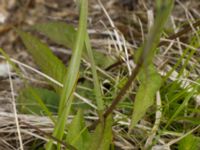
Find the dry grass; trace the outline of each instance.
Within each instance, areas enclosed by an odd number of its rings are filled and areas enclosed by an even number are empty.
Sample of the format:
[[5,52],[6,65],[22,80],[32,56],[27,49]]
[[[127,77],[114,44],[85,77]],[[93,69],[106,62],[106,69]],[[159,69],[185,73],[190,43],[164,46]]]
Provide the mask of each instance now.
[[[116,76],[121,76],[120,68],[126,68],[127,72],[127,76],[131,74],[131,71],[135,66],[134,62],[130,59],[129,54],[133,54],[135,49],[139,47],[153,21],[154,10],[151,2],[140,1],[131,8],[120,0],[113,0],[111,1],[102,1],[102,4],[95,1],[91,1],[90,7],[89,28],[89,32],[91,36],[92,45],[98,50],[109,55],[114,60],[120,60],[126,62],[106,72],[100,68],[98,69],[110,79],[116,80]],[[5,4],[3,8],[10,16],[6,22],[0,25],[0,46],[12,57],[14,62],[17,63],[25,78],[29,79],[29,83],[42,87],[48,87],[45,78],[52,80],[46,75],[41,73],[34,64],[30,56],[24,50],[24,48],[14,32],[9,25],[17,25],[24,28],[37,22],[42,22],[48,20],[61,20],[69,23],[76,24],[77,20],[77,13],[75,13],[75,7],[70,3],[61,6],[54,1],[50,3],[43,0],[29,1],[22,7],[17,6],[16,1],[13,0],[12,9]],[[9,70],[8,76],[0,79],[0,130],[0,149],[10,150],[19,149],[29,149],[30,144],[37,138],[48,142],[48,134],[52,132],[53,126],[51,120],[47,117],[36,116],[23,114],[19,114],[16,109],[16,98],[22,86],[24,86],[22,81],[18,78],[12,70]],[[194,81],[199,77],[200,71],[200,66],[198,58],[200,54],[199,49],[194,47],[188,43],[188,38],[192,35],[197,35],[199,28],[193,27],[193,23],[200,17],[200,3],[198,0],[188,1],[183,1],[176,0],[176,4],[168,26],[170,35],[179,31],[183,28],[178,26],[182,23],[189,23],[192,31],[178,38],[171,40],[164,38],[160,40],[168,42],[160,48],[160,52],[156,55],[155,63],[161,74],[166,74],[178,60],[178,58],[182,55],[185,48],[190,48],[195,51],[195,55],[188,62],[188,67],[194,67],[193,71],[185,69],[183,74],[177,79],[176,75],[180,73],[178,69],[174,70],[169,79],[173,81],[177,80],[181,81],[182,89]],[[122,149],[137,149],[141,142],[140,138],[128,137],[123,136],[127,131],[125,130],[130,123],[130,119],[128,118],[119,121],[117,125],[113,126],[113,132],[117,133],[115,137],[115,145]],[[139,124],[133,132],[140,134],[145,135],[146,146],[150,145],[158,130],[158,126],[160,122],[159,118],[162,114],[159,110],[161,103],[159,91],[157,94],[157,110],[155,118],[148,122],[144,120]],[[178,134],[173,134],[165,133],[165,137],[159,139],[158,143],[164,146],[159,149],[169,149],[173,142],[185,136],[183,133]],[[63,53],[63,49],[56,51],[61,46],[52,44],[52,43],[45,39],[51,46],[55,50],[55,54],[64,60]],[[88,99],[76,94],[83,102],[95,108],[97,107]],[[86,116],[88,122],[97,120],[94,112],[91,116]],[[115,119],[124,118],[121,112],[116,110],[115,112]],[[196,103],[196,107],[199,108],[200,102],[200,96],[194,95]],[[27,12],[26,15],[22,15],[23,10]],[[187,60],[182,59],[181,65]],[[52,81],[61,86],[62,84]],[[83,61],[87,67],[88,63]]]

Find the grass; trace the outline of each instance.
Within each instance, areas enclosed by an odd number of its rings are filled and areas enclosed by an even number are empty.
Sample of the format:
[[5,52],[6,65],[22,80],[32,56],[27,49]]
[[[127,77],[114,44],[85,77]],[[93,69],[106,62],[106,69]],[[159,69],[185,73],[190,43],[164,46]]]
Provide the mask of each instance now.
[[[181,31],[167,36],[166,41],[161,40],[167,33],[167,25],[174,22],[170,16],[174,7],[174,0],[157,0],[155,5],[156,11],[154,24],[148,30],[143,42],[132,52],[128,51],[127,47],[128,43],[123,36],[116,28],[111,18],[101,2],[98,2],[113,28],[108,32],[115,46],[109,48],[115,50],[119,56],[123,61],[114,60],[112,55],[95,50],[92,46],[87,28],[88,16],[88,0],[81,0],[77,3],[79,14],[79,21],[77,29],[73,26],[62,22],[49,22],[37,24],[29,28],[33,32],[40,32],[50,40],[66,49],[72,49],[72,54],[66,66],[52,51],[49,45],[45,43],[31,33],[28,33],[19,29],[15,29],[32,58],[41,70],[41,72],[29,66],[23,64],[24,67],[45,78],[48,87],[36,87],[29,82],[24,76],[20,67],[21,63],[11,58],[1,49],[2,56],[13,68],[13,69],[24,83],[25,87],[20,90],[17,99],[13,96],[14,108],[17,127],[17,131],[20,143],[20,148],[24,149],[25,142],[23,139],[24,131],[23,126],[33,129],[41,134],[31,133],[34,142],[28,143],[29,148],[35,149],[58,150],[64,149],[69,150],[98,150],[121,149],[161,149],[198,150],[200,146],[199,130],[200,124],[199,108],[200,102],[199,98],[200,82],[198,74],[199,62],[197,51],[200,42],[199,39],[198,22],[192,23],[195,34],[189,34],[187,43],[181,43],[179,39],[174,45],[173,40],[179,38],[191,29],[189,26],[185,26]],[[52,127],[50,131],[46,131],[41,120],[41,125],[33,124],[23,120],[16,111],[16,107],[19,113],[29,116],[31,115],[37,119],[46,118],[50,126]],[[175,58],[171,60],[170,56],[166,61],[166,53]],[[11,75],[10,77],[10,83],[12,83]]]

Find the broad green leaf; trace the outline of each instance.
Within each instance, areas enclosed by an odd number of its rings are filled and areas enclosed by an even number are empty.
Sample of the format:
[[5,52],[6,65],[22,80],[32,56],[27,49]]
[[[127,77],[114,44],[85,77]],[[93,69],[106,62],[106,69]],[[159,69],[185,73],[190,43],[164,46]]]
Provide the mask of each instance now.
[[[46,36],[51,40],[56,43],[61,45],[67,48],[74,49],[73,47],[75,43],[76,39],[77,31],[72,25],[67,24],[63,22],[54,22],[50,21],[52,22],[47,22],[34,25],[32,28],[33,29],[44,34]],[[86,53],[83,53],[83,55],[86,59]],[[83,51],[85,51],[86,50],[85,45]]]
[[[53,41],[59,44],[61,44],[67,47],[73,48],[73,43],[74,45],[75,40],[74,40],[77,33],[77,32],[72,26],[66,25],[64,24],[66,23],[58,22],[47,22],[49,23],[37,24],[36,24],[33,28],[43,33]],[[91,61],[91,65],[94,81],[94,87],[97,99],[97,103],[100,111],[101,109],[102,111],[103,106],[102,100],[101,92],[97,75],[96,67],[95,62],[93,57],[97,58],[96,60],[97,64],[101,67],[105,67],[110,64],[110,59],[101,53],[99,52],[94,51],[94,56],[93,56],[91,47],[89,39],[89,36],[87,41],[85,41],[85,45],[84,49],[87,49],[88,56],[84,53],[85,58],[89,59],[90,63]]]
[[75,42],[77,30],[76,32],[75,28],[71,25],[69,25],[63,22],[46,22],[48,23],[43,23],[34,25],[33,28],[40,32],[41,32],[53,41],[66,47],[72,49]]
[[59,96],[54,92],[46,89],[40,88],[29,87],[21,90],[19,95],[17,99],[18,106],[18,110],[22,113],[29,114],[46,115],[44,110],[40,104],[39,104],[37,99],[36,98],[36,94],[41,99],[50,112],[55,113],[57,113],[58,109],[58,106]]
[[[32,28],[42,33],[46,36],[51,40],[58,44],[65,46],[66,48],[70,48],[72,49],[75,42],[77,32],[74,27],[63,22],[47,22],[43,23],[40,23],[33,26]],[[98,51],[93,50],[95,61],[97,65],[97,66],[105,68],[114,63],[114,59],[113,61],[109,56]]]
[[98,125],[95,130],[92,136],[91,143],[89,147],[88,146],[88,150],[109,150],[110,148],[111,143],[112,145],[112,117],[110,116],[108,116],[105,122],[105,124],[98,124]]
[[151,66],[148,66],[147,70],[143,70],[139,75],[142,77],[139,77],[143,80],[141,80],[141,84],[136,94],[134,105],[134,106],[131,123],[130,128],[131,129],[133,128],[144,115],[149,107],[154,103],[154,98],[156,93],[159,89],[162,83],[162,80],[160,76],[156,71],[153,65],[149,65]]
[[87,126],[85,124],[83,115],[83,111],[79,110],[77,114],[74,118],[69,126],[68,132],[67,135],[67,142],[72,145],[79,150],[86,150],[86,149],[88,146],[88,144],[90,140],[89,137],[90,139],[89,131],[88,133]]
[[150,30],[146,38],[143,46],[139,49],[137,55],[135,56],[137,64],[144,70],[138,75],[140,76],[144,76],[141,82],[141,84],[137,92],[135,100],[130,128],[131,130],[144,115],[149,107],[153,104],[155,94],[160,87],[162,82],[161,78],[154,68],[152,61],[156,51],[156,48],[159,42],[165,23],[166,23],[172,9],[174,0],[157,0],[156,7],[157,10],[155,22],[151,29]]
[[178,143],[179,145],[178,146],[178,150],[199,150],[200,148],[200,138],[199,137],[195,137],[195,136],[191,134],[189,135],[184,138]]
[[[18,35],[20,36],[28,51],[32,56],[34,60],[38,65],[43,72],[61,83],[63,83],[64,77],[66,74],[67,70],[65,66],[52,52],[46,44],[42,42],[36,37],[31,35],[31,34],[18,30],[17,31]],[[54,88],[59,92],[60,88],[57,85],[53,84]]]

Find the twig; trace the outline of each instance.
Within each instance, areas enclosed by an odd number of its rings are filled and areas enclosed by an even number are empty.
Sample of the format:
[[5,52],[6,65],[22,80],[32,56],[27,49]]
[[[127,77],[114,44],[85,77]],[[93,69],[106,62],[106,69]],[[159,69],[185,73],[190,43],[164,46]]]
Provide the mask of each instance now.
[[[144,54],[141,54],[139,60],[138,58],[138,63],[136,65],[135,69],[133,70],[131,75],[125,85],[120,91],[116,98],[113,101],[109,108],[104,112],[103,117],[105,118],[109,116],[109,114],[111,114],[115,108],[116,106],[125,95],[127,91],[130,87],[138,74],[140,70],[141,69],[144,62]],[[95,121],[92,125],[88,127],[90,130],[94,129],[96,126],[100,121],[99,119]]]
[[121,99],[125,96],[126,92],[132,84],[140,70],[142,65],[143,65],[143,59],[141,58],[140,57],[139,61],[136,66],[128,80],[125,85],[120,91],[116,98],[114,100],[111,105],[105,112],[103,116],[106,118],[114,109]]

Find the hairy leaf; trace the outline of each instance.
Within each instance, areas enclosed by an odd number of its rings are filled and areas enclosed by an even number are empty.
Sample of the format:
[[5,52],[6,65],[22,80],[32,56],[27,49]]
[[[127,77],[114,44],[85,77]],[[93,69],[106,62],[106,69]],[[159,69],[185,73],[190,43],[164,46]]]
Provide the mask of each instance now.
[[[31,34],[18,30],[17,31],[18,35],[20,36],[28,51],[32,56],[35,61],[43,72],[54,79],[60,82],[61,83],[63,83],[64,78],[65,74],[66,76],[67,70],[65,66],[52,52],[46,44],[42,42],[36,37],[31,35]],[[58,86],[54,84],[53,85],[58,92],[60,90]]]
[[142,79],[141,84],[137,92],[135,99],[134,108],[132,116],[131,124],[130,128],[131,130],[144,115],[149,107],[154,103],[154,98],[155,94],[159,89],[162,83],[162,80],[159,74],[158,74],[153,66],[154,65],[149,65],[146,71],[144,70],[140,73],[141,77],[140,78]]
[[64,46],[68,48],[73,48],[75,42],[77,30],[76,32],[75,28],[71,25],[69,25],[63,22],[46,22],[48,23],[43,23],[34,25],[33,28],[40,32],[41,32],[53,41]]
[[137,92],[135,100],[130,129],[132,129],[143,116],[146,112],[147,110],[153,103],[154,98],[155,94],[160,87],[161,85],[161,79],[159,75],[154,68],[152,61],[154,56],[157,49],[156,48],[159,42],[165,23],[166,23],[172,9],[174,0],[157,0],[156,2],[157,6],[157,10],[155,22],[154,24],[150,30],[146,38],[143,46],[139,50],[136,56],[136,61],[140,66],[143,70],[139,75],[145,76],[143,80],[142,78],[141,84]]

